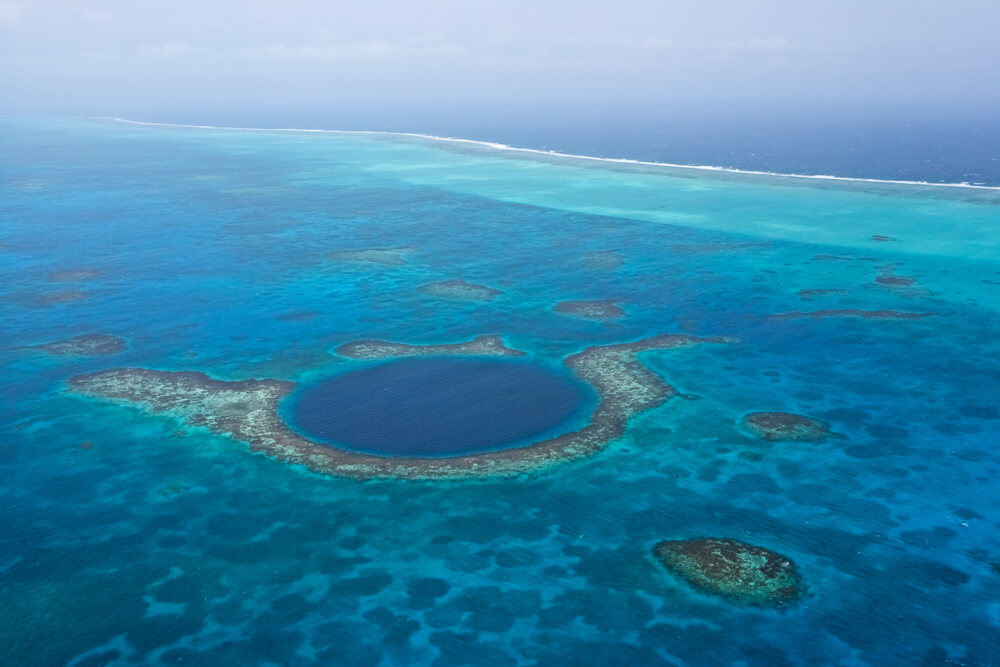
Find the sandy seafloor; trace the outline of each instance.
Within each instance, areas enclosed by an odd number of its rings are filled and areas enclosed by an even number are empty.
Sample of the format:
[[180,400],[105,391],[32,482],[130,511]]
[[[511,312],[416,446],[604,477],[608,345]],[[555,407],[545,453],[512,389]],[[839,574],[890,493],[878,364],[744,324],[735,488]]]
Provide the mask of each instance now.
[[[510,152],[490,147],[379,135],[259,132],[136,126],[107,121],[7,119],[0,132],[0,317],[3,339],[0,397],[0,663],[7,665],[183,664],[188,665],[627,665],[1000,665],[1000,449],[1000,191],[792,179],[613,164]],[[273,378],[309,383],[359,366],[333,353],[343,343],[370,337],[414,344],[459,342],[490,333],[550,365],[590,345],[625,342],[664,333],[738,337],[741,343],[644,353],[643,361],[693,400],[675,399],[630,420],[625,436],[594,456],[516,478],[440,482],[330,478],[250,453],[245,444],[133,407],[74,396],[64,382],[82,372],[127,366],[204,372],[217,379]],[[731,537],[770,548],[796,561],[810,592],[800,604],[777,610],[746,608],[697,592],[655,563],[649,551],[659,539]],[[823,442],[765,442],[740,427],[741,416],[758,409],[797,412],[828,422],[835,435]],[[98,358],[55,356],[23,347],[92,332],[125,338],[126,350]],[[456,278],[503,291],[489,302],[446,300],[417,290],[422,284]],[[566,317],[551,310],[558,301],[613,299],[626,315],[606,322]],[[925,319],[773,318],[779,313],[850,309],[934,313]],[[411,247],[400,265],[331,260],[331,251]],[[589,257],[604,250],[621,254],[622,265]],[[913,277],[909,285],[878,283],[879,276]]]

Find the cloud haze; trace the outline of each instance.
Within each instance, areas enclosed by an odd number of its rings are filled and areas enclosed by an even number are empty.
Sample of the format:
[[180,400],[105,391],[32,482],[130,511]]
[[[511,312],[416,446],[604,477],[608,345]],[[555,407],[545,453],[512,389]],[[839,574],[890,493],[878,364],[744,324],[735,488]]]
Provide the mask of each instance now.
[[949,100],[976,105],[1000,102],[1000,42],[993,33],[1000,22],[1000,4],[992,0],[809,0],[708,0],[696,3],[679,0],[568,1],[372,0],[364,3],[314,0],[179,0],[169,3],[134,0],[25,0],[0,2],[0,110],[122,114],[174,109],[293,108],[304,106],[477,103],[572,103],[621,100],[633,102],[776,100],[890,102]]

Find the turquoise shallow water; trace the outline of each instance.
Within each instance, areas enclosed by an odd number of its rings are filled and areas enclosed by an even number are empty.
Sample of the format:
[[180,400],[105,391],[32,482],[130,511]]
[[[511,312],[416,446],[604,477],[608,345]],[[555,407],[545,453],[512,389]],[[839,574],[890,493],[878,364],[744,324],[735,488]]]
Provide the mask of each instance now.
[[[399,136],[233,131],[136,126],[105,121],[5,119],[0,130],[0,309],[5,335],[0,393],[2,652],[4,664],[722,664],[775,665],[996,664],[1000,649],[1000,514],[998,510],[1000,215],[998,191],[764,177],[578,160]],[[274,378],[309,384],[360,365],[333,352],[343,343],[370,337],[414,344],[457,343],[488,332],[553,367],[585,346],[625,342],[663,333],[736,336],[740,344],[643,353],[642,361],[686,395],[631,419],[624,437],[590,458],[518,478],[446,482],[360,481],[325,477],[248,452],[246,445],[143,410],[73,395],[64,382],[80,372],[127,366],[202,371],[218,379]],[[725,536],[765,546],[795,560],[810,590],[803,603],[780,611],[742,608],[697,592],[662,569],[649,554],[657,540]],[[765,442],[739,426],[744,414],[760,410],[794,411],[828,422],[835,435],[824,442]],[[125,338],[126,350],[104,357],[58,357],[21,347],[97,332]],[[501,290],[491,302],[448,300],[417,287],[455,278]],[[625,314],[606,322],[554,313],[558,301],[614,300]],[[933,313],[923,319],[775,318],[777,313],[855,310]],[[328,253],[406,247],[401,263],[349,262]]]

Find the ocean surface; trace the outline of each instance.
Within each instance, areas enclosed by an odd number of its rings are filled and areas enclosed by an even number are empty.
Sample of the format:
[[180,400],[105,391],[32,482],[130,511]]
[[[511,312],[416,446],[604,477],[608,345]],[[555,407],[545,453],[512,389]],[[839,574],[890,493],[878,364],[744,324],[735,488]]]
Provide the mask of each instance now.
[[450,109],[407,107],[405,114],[396,109],[325,109],[295,113],[240,109],[217,114],[166,112],[150,117],[140,114],[143,120],[209,125],[281,128],[285,127],[389,131],[456,137],[580,155],[769,172],[1000,186],[1000,116],[987,107],[976,109],[947,104],[855,108],[844,104],[793,104],[779,106],[721,101],[711,106],[680,102],[673,105],[607,104],[548,105],[514,108],[507,104],[469,106],[459,104]]
[[[410,135],[227,129],[134,124],[108,119],[0,118],[0,471],[0,664],[7,665],[879,665],[998,665],[1000,656],[1000,188],[767,175],[643,164],[665,162],[884,180],[1000,185],[991,141],[944,142],[927,128],[824,163],[798,141],[757,158],[741,143],[737,158],[722,160],[722,139],[642,147],[634,133],[616,145],[613,132],[549,139],[512,129],[480,135],[442,128],[432,133],[488,140],[496,145]],[[546,432],[575,428],[596,398],[572,379],[562,361],[588,347],[634,342],[662,334],[728,337],[730,344],[642,352],[637,359],[680,394],[627,420],[624,435],[590,456],[510,477],[425,481],[325,476],[251,451],[247,444],[166,412],[73,392],[69,378],[114,367],[199,372],[221,381],[269,379],[296,383],[281,416],[289,421],[311,392],[359,372],[357,414],[367,419],[410,404],[410,430],[421,435],[451,421],[495,446],[476,406],[530,414]],[[369,375],[380,365],[337,354],[343,344],[372,338],[411,345],[460,344],[489,333],[525,354],[520,371],[483,375],[507,397],[533,371],[582,397],[553,406],[538,398],[499,406],[482,387],[450,393],[437,404],[426,387],[457,383],[463,368],[446,354],[424,383]],[[767,548],[793,561],[807,588],[802,600],[777,608],[745,606],[693,588],[653,558],[657,541],[723,537]],[[829,438],[767,441],[744,425],[745,415],[761,411],[794,412],[829,425]],[[86,356],[47,344],[95,333],[124,341]],[[456,298],[420,288],[453,280],[483,287],[484,298]],[[556,305],[584,301],[615,305],[601,317],[568,314]],[[636,160],[629,162],[550,154],[544,150]],[[392,447],[377,435],[359,449]]]

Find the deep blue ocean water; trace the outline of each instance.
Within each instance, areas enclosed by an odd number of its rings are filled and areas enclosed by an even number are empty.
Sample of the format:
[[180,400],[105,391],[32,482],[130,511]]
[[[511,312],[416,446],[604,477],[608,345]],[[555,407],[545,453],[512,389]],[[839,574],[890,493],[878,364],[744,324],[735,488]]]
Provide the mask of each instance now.
[[572,431],[572,418],[590,407],[583,385],[536,365],[485,358],[422,358],[400,359],[339,374],[301,392],[290,415],[290,423],[310,437],[365,452],[399,456],[445,456],[529,445],[553,430]]
[[[994,190],[797,179],[599,162],[400,136],[238,131],[131,125],[104,120],[5,118],[0,125],[0,363],[0,511],[0,663],[15,665],[185,664],[768,665],[994,665],[1000,662],[1000,406],[1000,192]],[[368,481],[323,476],[251,452],[243,443],[134,406],[80,397],[65,382],[78,373],[120,367],[200,371],[223,381],[273,377],[308,387],[365,365],[335,354],[344,342],[375,338],[411,344],[455,344],[489,332],[552,369],[586,346],[626,342],[664,333],[735,336],[740,343],[644,353],[641,361],[686,395],[630,419],[624,436],[591,457],[516,478],[442,482]],[[653,561],[650,550],[659,540],[726,536],[767,547],[795,561],[810,590],[802,603],[778,611],[743,607],[697,592]],[[834,436],[822,442],[765,442],[740,426],[743,415],[760,410],[798,412],[829,423]],[[27,346],[100,332],[126,339],[126,350],[104,357],[52,356]],[[488,303],[440,299],[418,286],[457,278],[503,291]],[[558,301],[613,299],[626,315],[606,322],[566,317],[552,310]],[[331,251],[412,247],[396,265],[335,261]],[[855,310],[930,313],[921,319],[786,316],[790,313]],[[850,170],[787,170],[892,179],[866,152]],[[510,128],[510,136],[475,137],[540,148]],[[772,163],[738,166],[785,172],[781,150]],[[933,170],[897,174],[911,180],[941,180]],[[967,163],[988,162],[988,145]],[[586,153],[584,145],[545,146]]]

